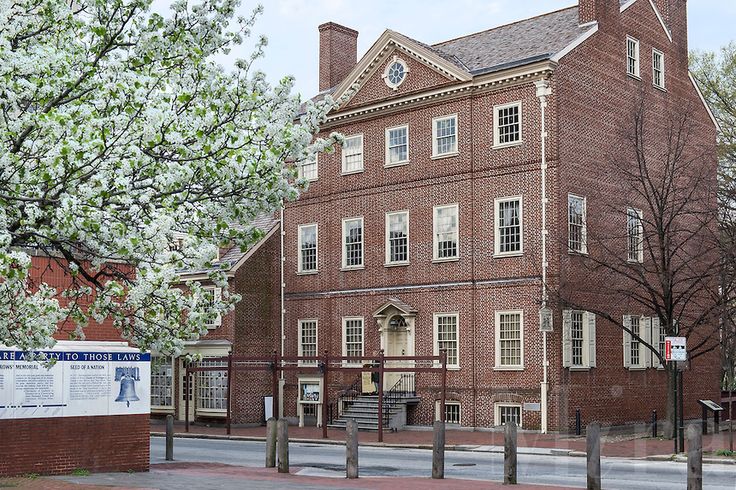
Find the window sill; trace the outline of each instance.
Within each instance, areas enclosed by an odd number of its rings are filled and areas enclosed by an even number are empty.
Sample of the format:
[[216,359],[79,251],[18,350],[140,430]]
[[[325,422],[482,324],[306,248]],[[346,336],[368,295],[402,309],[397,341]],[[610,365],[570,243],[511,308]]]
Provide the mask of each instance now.
[[519,372],[524,370],[525,369],[523,365],[521,366],[497,366],[493,368],[493,371],[515,371]]
[[639,81],[643,81],[642,80],[640,75],[632,74],[627,72],[627,76],[632,79]]
[[498,149],[510,148],[511,147],[520,146],[523,144],[523,140],[520,140],[520,141],[508,143],[500,144],[494,144],[491,148],[495,150]]
[[364,270],[365,268],[365,266],[363,265],[361,266],[346,266],[341,268],[340,271],[344,271],[343,272],[347,271]]
[[311,183],[318,181],[318,178],[310,179],[305,179],[303,178],[306,182]]
[[653,84],[653,88],[654,88],[662,92],[667,93],[668,91],[666,88],[666,87]]
[[572,256],[588,256],[588,252],[586,251],[577,251],[569,249],[568,250],[568,254]]
[[154,413],[174,413],[174,407],[172,406],[151,406],[151,412]]
[[395,267],[402,267],[410,265],[410,264],[409,260],[404,262],[392,262],[384,263],[384,267],[390,268]]
[[196,409],[196,416],[217,417],[226,417],[226,409]]
[[521,252],[516,252],[498,253],[494,253],[493,257],[496,258],[518,257],[524,256],[523,255],[523,251],[519,251]]
[[364,172],[364,168],[362,168],[358,170],[346,171],[343,170],[341,173],[342,176],[352,175],[362,173]]
[[590,367],[582,366],[572,366],[567,369],[571,372],[589,372],[591,368]]
[[627,263],[632,264],[643,264],[643,259],[642,261],[638,260],[631,259],[627,259]]
[[434,258],[431,263],[441,263],[452,262],[456,262],[460,260],[459,257],[452,257],[448,258]]
[[316,270],[312,271],[299,271],[296,273],[297,275],[302,276],[314,275],[319,273],[319,270]]
[[647,368],[644,366],[633,366],[626,368],[630,371],[645,371]]
[[459,156],[460,152],[456,150],[456,152],[435,155],[433,154],[430,158],[433,160],[437,160],[454,157]]
[[388,162],[384,163],[384,168],[398,167],[407,165],[410,163],[410,159],[405,161],[389,163]]

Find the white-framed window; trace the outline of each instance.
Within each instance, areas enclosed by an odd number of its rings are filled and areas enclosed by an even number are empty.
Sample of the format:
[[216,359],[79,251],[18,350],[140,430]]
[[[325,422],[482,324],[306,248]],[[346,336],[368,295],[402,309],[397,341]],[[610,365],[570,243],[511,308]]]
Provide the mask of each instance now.
[[[342,319],[343,349],[343,356],[358,357],[363,357],[364,353],[364,321],[363,317],[346,317]],[[353,362],[346,361],[345,364],[350,365],[361,365],[361,361]]]
[[506,422],[511,421],[515,422],[518,427],[522,428],[522,408],[521,404],[515,403],[494,403],[495,421],[495,426],[503,426]]
[[627,74],[634,77],[640,77],[640,62],[639,41],[633,37],[627,36],[626,44],[627,56]]
[[434,355],[440,355],[441,350],[445,349],[447,353],[447,366],[450,368],[459,368],[459,315],[456,313],[437,313],[433,315],[434,319],[433,326],[434,324]]
[[299,225],[298,244],[299,251],[298,258],[298,272],[318,272],[318,224],[311,224]]
[[410,70],[405,61],[395,56],[387,64],[382,76],[387,86],[395,90],[402,84]]
[[197,404],[196,406],[198,411],[225,411],[227,408],[227,361],[215,360],[209,360],[205,358],[197,364],[201,367],[222,367],[222,370],[214,371],[201,371],[197,373]]
[[568,194],[568,248],[569,252],[587,254],[587,235],[586,220],[587,222],[586,209],[587,205],[586,198],[578,196],[572,194]]
[[596,366],[596,315],[590,312],[578,310],[563,310],[563,367],[574,369],[587,369]]
[[170,356],[151,356],[151,408],[173,408],[174,404],[173,399],[173,377],[174,371],[173,358]]
[[409,261],[409,211],[386,212],[386,255],[385,259],[387,264],[395,265],[402,264],[407,264]]
[[[205,299],[207,302],[209,308],[213,308],[215,304],[221,300],[222,292],[222,288],[212,287],[206,287],[202,289],[204,289]],[[218,327],[222,324],[222,318],[220,314],[218,314],[204,323],[208,329],[214,329]]]
[[398,165],[408,163],[409,159],[409,150],[408,125],[391,128],[387,128],[385,134],[385,166]]
[[[446,424],[461,425],[462,420],[461,415],[461,402],[453,400],[451,401],[445,401],[445,416],[444,420]],[[440,401],[435,401],[435,420],[440,420]]]
[[458,151],[458,146],[457,137],[458,133],[457,124],[457,115],[452,115],[434,118],[432,122],[433,148],[432,157],[456,154]]
[[304,179],[308,181],[314,181],[318,180],[318,157],[316,153],[310,157],[304,160],[299,166],[299,177]]
[[624,367],[631,369],[643,369],[652,366],[652,358],[651,353],[648,348],[632,335],[636,335],[651,345],[651,318],[643,316],[631,315],[624,315],[623,320],[624,327],[630,329],[632,334],[624,330],[623,333],[623,359]]
[[628,248],[627,246],[628,261],[642,263],[644,258],[643,239],[643,217],[641,209],[627,208],[627,238]]
[[653,85],[658,88],[665,89],[665,73],[664,54],[660,51],[656,49],[653,49],[652,54],[652,68],[653,72],[652,77],[653,81]]
[[434,238],[433,243],[433,259],[437,261],[442,260],[454,260],[459,257],[458,212],[458,204],[451,204],[449,205],[435,206],[433,210],[433,234]]
[[363,138],[363,134],[346,137],[342,149],[342,173],[347,174],[359,172],[363,171],[364,167]]
[[[309,357],[316,357],[318,354],[318,319],[304,319],[298,321],[298,356]],[[299,365],[310,366],[317,365],[317,361],[308,361],[299,361]]]
[[518,144],[522,142],[522,105],[521,101],[503,105],[494,106],[494,147],[500,147]]
[[[658,351],[663,359],[665,355],[665,342],[667,334],[666,330],[661,323],[659,317],[651,317],[651,338],[653,342],[657,342]],[[651,365],[658,368],[664,368],[664,366],[654,354],[652,354],[652,361]]]
[[496,199],[494,204],[495,212],[495,254],[498,256],[511,255],[515,255],[523,253],[523,241],[522,196]]
[[363,217],[347,218],[342,220],[343,234],[343,259],[342,264],[343,268],[361,268],[364,264],[363,260],[364,252],[364,238]]
[[515,311],[497,311],[495,314],[495,369],[501,369],[518,370],[524,368],[523,321],[523,311],[517,310]]

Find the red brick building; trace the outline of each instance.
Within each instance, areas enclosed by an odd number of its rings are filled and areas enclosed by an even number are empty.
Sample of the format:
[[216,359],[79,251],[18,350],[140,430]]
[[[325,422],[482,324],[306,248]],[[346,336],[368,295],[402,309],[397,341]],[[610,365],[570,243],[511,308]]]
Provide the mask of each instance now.
[[[616,149],[614,133],[630,122],[634,103],[644,97],[654,107],[692,106],[698,141],[709,148],[705,162],[715,177],[715,124],[688,73],[686,0],[581,0],[577,6],[429,46],[388,29],[358,61],[356,31],[333,23],[320,26],[320,92],[341,100],[322,130],[346,135],[344,147],[301,166],[302,175],[311,181],[308,191],[285,208],[285,355],[328,352],[374,358],[381,348],[389,355],[431,355],[447,347],[451,369],[448,379],[448,421],[471,427],[491,427],[512,418],[528,429],[566,430],[573,425],[575,409],[581,409],[585,421],[598,420],[615,425],[648,420],[652,410],[665,411],[666,374],[641,346],[633,363],[631,342],[622,344],[622,330],[586,311],[554,310],[554,331],[547,333],[547,408],[544,404],[543,340],[538,319],[545,282],[551,290],[571,281],[580,270],[579,255],[586,254],[586,219],[619,194],[606,163]],[[698,416],[697,398],[716,398],[720,371],[716,359],[703,356],[686,375],[686,416]],[[416,374],[416,388],[420,401],[408,409],[408,424],[428,424],[435,418],[438,378]],[[312,374],[286,376],[284,416],[298,416],[300,383],[320,383]],[[649,339],[658,339],[660,332],[651,321],[652,313],[610,304],[609,311],[637,318]],[[332,398],[353,381],[348,375],[336,377],[329,387]]]

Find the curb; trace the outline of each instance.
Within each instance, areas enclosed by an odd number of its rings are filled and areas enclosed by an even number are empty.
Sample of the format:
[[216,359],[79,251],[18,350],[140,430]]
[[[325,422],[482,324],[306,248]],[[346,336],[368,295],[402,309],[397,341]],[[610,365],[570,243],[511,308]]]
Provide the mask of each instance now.
[[[687,456],[683,455],[655,455],[643,458],[650,461],[668,461],[682,463],[687,463]],[[732,465],[736,465],[736,459],[715,458],[703,457],[703,464],[715,464]]]

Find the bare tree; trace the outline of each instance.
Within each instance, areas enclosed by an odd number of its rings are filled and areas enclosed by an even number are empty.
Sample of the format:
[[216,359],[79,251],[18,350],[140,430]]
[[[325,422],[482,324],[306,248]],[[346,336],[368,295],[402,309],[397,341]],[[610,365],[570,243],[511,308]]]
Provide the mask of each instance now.
[[725,305],[722,288],[730,289],[721,276],[722,244],[719,238],[716,169],[716,158],[713,140],[708,141],[688,107],[674,108],[667,113],[655,112],[643,97],[633,107],[628,126],[621,131],[616,150],[603,165],[611,172],[605,176],[620,191],[613,197],[595,199],[597,208],[587,221],[587,254],[579,258],[581,266],[573,266],[554,294],[563,307],[587,310],[619,327],[663,365],[668,373],[667,429],[669,437],[674,424],[676,369],[674,363],[665,363],[662,338],[653,338],[624,319],[622,313],[645,312],[658,324],[661,336],[686,336],[690,362],[718,348],[720,320]]

